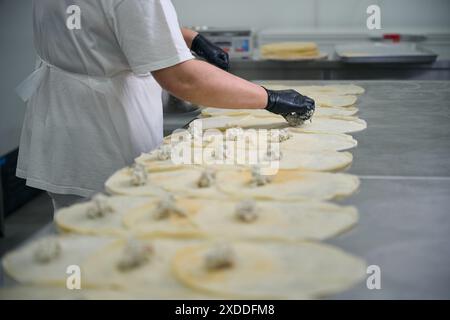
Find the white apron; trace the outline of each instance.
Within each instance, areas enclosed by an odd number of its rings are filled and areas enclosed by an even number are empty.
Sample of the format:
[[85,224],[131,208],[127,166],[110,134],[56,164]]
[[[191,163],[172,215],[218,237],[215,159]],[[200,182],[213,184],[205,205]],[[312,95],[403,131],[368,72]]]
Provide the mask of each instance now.
[[[155,148],[163,141],[163,117],[161,95],[161,88],[151,75],[151,71],[162,69],[193,58],[182,37],[174,8],[169,0],[136,0],[130,1],[108,0],[33,0],[34,40],[37,53],[41,57],[38,67],[18,88],[18,94],[28,103],[20,142],[17,175],[27,180],[27,185],[58,194],[70,194],[88,197],[103,190],[106,179],[117,170],[132,163],[136,157]],[[82,30],[68,30],[65,26],[67,5],[80,5],[82,16]]]

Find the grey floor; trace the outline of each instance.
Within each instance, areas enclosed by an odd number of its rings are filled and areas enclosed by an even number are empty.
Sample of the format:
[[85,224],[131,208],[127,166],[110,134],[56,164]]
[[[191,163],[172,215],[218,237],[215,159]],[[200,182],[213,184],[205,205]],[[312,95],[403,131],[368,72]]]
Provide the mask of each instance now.
[[0,238],[0,256],[3,256],[5,252],[6,252],[17,246],[40,230],[46,225],[52,221],[53,215],[53,209],[51,201],[49,197],[46,193],[43,193],[7,217],[5,221],[5,237]]

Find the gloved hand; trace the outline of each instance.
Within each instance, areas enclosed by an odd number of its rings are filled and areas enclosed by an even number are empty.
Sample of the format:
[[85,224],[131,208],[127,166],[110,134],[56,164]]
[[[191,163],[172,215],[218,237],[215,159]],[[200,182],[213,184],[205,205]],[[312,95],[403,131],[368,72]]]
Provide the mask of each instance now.
[[229,57],[227,53],[219,47],[212,43],[210,41],[200,34],[199,34],[192,40],[191,50],[199,56],[207,61],[212,64],[226,71],[229,69]]
[[275,91],[264,88],[268,94],[268,103],[266,109],[267,110],[273,113],[281,115],[286,119],[291,126],[297,126],[308,120],[313,116],[315,109],[315,104],[314,100],[306,96],[304,96],[294,90],[285,90]]

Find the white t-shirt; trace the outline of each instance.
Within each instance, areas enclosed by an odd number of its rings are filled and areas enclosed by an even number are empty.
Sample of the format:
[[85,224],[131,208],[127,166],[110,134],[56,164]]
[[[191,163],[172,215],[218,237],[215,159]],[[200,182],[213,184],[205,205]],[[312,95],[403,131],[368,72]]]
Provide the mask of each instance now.
[[[27,91],[29,100],[21,137],[17,175],[27,180],[27,185],[55,193],[72,194],[88,197],[103,190],[104,181],[115,171],[131,163],[142,152],[147,152],[155,148],[163,141],[163,119],[160,87],[149,72],[176,65],[193,57],[182,36],[175,11],[170,0],[33,0],[34,40],[36,51],[41,60],[35,73],[24,82],[22,93]],[[71,4],[80,7],[80,29],[69,29],[66,25],[67,20],[75,11],[66,11]]]

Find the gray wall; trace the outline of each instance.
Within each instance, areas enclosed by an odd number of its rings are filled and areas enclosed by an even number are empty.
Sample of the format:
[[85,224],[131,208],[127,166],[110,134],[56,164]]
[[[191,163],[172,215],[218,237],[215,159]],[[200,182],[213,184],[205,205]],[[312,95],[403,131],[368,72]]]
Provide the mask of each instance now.
[[31,0],[0,0],[0,30],[1,56],[0,63],[0,156],[12,150],[18,146],[21,126],[25,110],[25,104],[16,96],[14,88],[34,69],[35,57],[32,40]]
[[356,31],[366,31],[366,10],[369,5],[376,4],[380,6],[381,10],[382,28],[386,30],[392,29],[399,30],[450,30],[449,14],[450,10],[450,0],[444,0],[172,0],[177,10],[179,18],[184,25],[202,25],[221,27],[240,26],[250,26],[257,29],[268,28],[344,28]]

